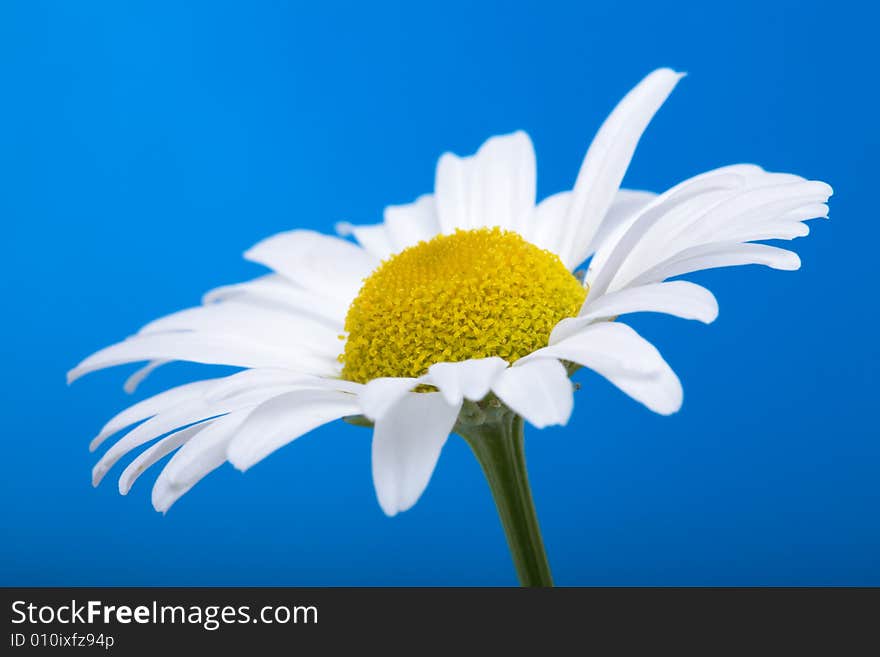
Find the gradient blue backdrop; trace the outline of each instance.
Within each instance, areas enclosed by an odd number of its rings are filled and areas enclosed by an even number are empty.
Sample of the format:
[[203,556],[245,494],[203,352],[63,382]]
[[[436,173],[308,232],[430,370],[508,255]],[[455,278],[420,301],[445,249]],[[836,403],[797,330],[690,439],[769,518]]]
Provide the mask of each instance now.
[[[469,154],[489,135],[525,128],[537,144],[540,196],[570,187],[590,138],[614,103],[648,71],[663,64],[690,71],[646,133],[626,180],[627,186],[659,190],[712,166],[747,161],[828,181],[835,187],[831,221],[814,223],[811,236],[794,243],[805,264],[796,274],[740,267],[697,277],[717,293],[722,313],[712,326],[661,317],[637,317],[635,326],[658,345],[685,383],[685,406],[672,418],[656,417],[596,376],[581,374],[575,416],[567,428],[531,432],[527,445],[534,491],[555,576],[560,584],[624,585],[880,584],[880,446],[877,429],[877,157],[876,14],[866,3],[820,2],[475,3],[387,4],[164,2],[12,2],[0,6],[0,205],[4,334],[0,344],[3,447],[0,584],[202,584],[509,584],[515,581],[499,524],[477,465],[460,439],[450,441],[425,496],[413,510],[391,520],[382,515],[371,488],[368,431],[336,423],[301,440],[244,474],[225,465],[163,516],[151,509],[147,475],[126,498],[118,496],[114,477],[92,490],[87,442],[109,416],[133,401],[120,387],[131,367],[97,373],[68,389],[64,372],[86,355],[131,333],[153,317],[196,303],[205,289],[259,275],[262,269],[241,259],[242,251],[266,235],[300,225],[330,232],[335,221],[375,222],[386,204],[405,202],[431,189],[436,158],[444,149]],[[206,369],[174,365],[156,374],[137,395],[138,399]]]

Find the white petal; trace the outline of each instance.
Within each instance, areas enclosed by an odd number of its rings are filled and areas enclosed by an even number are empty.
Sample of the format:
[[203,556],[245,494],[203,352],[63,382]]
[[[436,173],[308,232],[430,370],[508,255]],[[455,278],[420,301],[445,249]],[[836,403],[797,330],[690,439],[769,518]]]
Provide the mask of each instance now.
[[805,227],[795,226],[786,217],[799,212],[806,206],[813,207],[827,199],[830,189],[823,183],[804,181],[792,182],[787,175],[765,174],[750,179],[743,189],[720,194],[719,201],[697,206],[698,199],[673,209],[655,223],[643,236],[615,277],[610,289],[618,289],[646,270],[689,249],[720,242],[753,241],[760,239],[792,238],[804,234]]
[[769,221],[755,227],[749,227],[733,228],[718,232],[718,241],[743,242],[759,241],[779,239],[790,240],[808,235],[810,230],[808,225],[799,221]]
[[130,394],[134,393],[143,381],[158,368],[171,362],[167,360],[155,360],[149,362],[127,378],[123,385],[124,391]]
[[373,380],[364,385],[360,392],[359,399],[362,414],[371,420],[375,420],[383,416],[407,394],[420,384],[425,378],[382,377]]
[[602,125],[591,144],[578,174],[566,223],[563,258],[563,262],[569,262],[575,254],[586,252],[593,239],[615,196],[641,136],[653,116],[669,95],[682,75],[669,69],[658,69],[647,76],[623,98]]
[[163,513],[205,476],[219,467],[226,461],[226,446],[246,416],[246,411],[227,415],[216,420],[185,443],[172,458],[157,478],[152,491],[152,502],[155,509]]
[[[560,255],[565,253],[565,231],[567,215],[572,196],[572,192],[560,192],[546,198],[537,205],[534,219],[524,237],[538,246]],[[658,195],[651,192],[621,189],[617,193],[589,248],[562,262],[571,270],[582,262],[604,242],[611,238],[615,233],[620,234],[635,218],[638,212]]]
[[662,262],[635,278],[631,284],[637,285],[664,280],[671,277],[708,269],[751,264],[757,264],[780,270],[791,271],[799,269],[801,265],[799,256],[791,251],[763,244],[745,243],[722,243],[706,245],[689,249],[666,261]]
[[226,461],[227,446],[250,413],[251,409],[245,409],[224,416],[215,420],[206,428],[201,431],[174,455],[162,473],[164,478],[175,488],[189,488],[206,474]]
[[319,375],[333,376],[340,371],[339,363],[328,357],[312,353],[292,342],[284,351],[232,335],[201,334],[192,332],[173,333],[146,335],[137,335],[103,349],[88,357],[67,374],[68,383],[90,372],[128,363],[161,359],[244,367],[282,367],[301,372]]
[[617,193],[611,206],[599,226],[588,249],[584,253],[576,254],[575,259],[580,263],[596,251],[616,233],[621,233],[633,222],[640,211],[657,198],[657,194],[648,191],[620,189]]
[[556,424],[566,425],[573,409],[573,389],[566,370],[560,361],[549,358],[529,361],[521,365],[517,364],[501,373],[493,385],[493,391],[507,406],[538,428]]
[[452,363],[436,363],[429,368],[426,380],[437,387],[449,404],[460,404],[463,398],[473,401],[479,401],[488,394],[498,374],[508,367],[508,363],[498,356]]
[[340,300],[306,290],[278,274],[269,274],[246,282],[215,288],[204,295],[202,301],[206,304],[235,299],[233,300],[276,308],[288,309],[297,313],[310,315],[327,323],[337,329],[342,328],[350,299]]
[[755,167],[741,165],[707,173],[687,181],[665,193],[641,212],[623,236],[617,240],[612,253],[600,251],[594,258],[588,278],[592,295],[600,295],[607,290],[618,290],[630,285],[662,279],[641,276],[648,270],[656,267],[661,263],[681,258],[683,252],[721,242],[747,242],[762,239],[791,239],[805,234],[808,229],[793,224],[810,216],[805,211],[825,213],[825,202],[832,191],[829,186],[817,181],[808,181],[790,174],[769,173]]
[[333,390],[300,390],[281,395],[262,404],[252,411],[228,447],[228,459],[237,469],[244,470],[252,466],[276,450],[317,427],[345,416],[357,414],[359,409],[356,396]]
[[828,218],[829,214],[829,206],[825,203],[808,204],[786,213],[779,217],[779,221],[805,221],[810,219],[823,218]]
[[554,328],[549,343],[554,344],[598,320],[607,319],[634,312],[658,312],[709,323],[715,320],[718,314],[718,304],[713,294],[708,290],[698,285],[684,281],[672,281],[628,288],[601,296],[594,303],[588,298],[578,317],[564,319]]
[[281,350],[288,349],[292,343],[306,347],[311,351],[335,359],[341,353],[343,345],[336,332],[322,322],[305,315],[233,301],[185,309],[157,319],[144,326],[138,333],[145,335],[178,331],[194,331],[206,334],[234,335]]
[[827,201],[831,194],[831,188],[821,181],[789,181],[785,175],[782,182],[773,182],[779,174],[768,174],[751,180],[746,188],[710,210],[697,216],[690,222],[677,225],[670,240],[670,245],[665,254],[706,243],[721,241],[725,230],[731,228],[753,227],[775,221],[789,213],[794,212],[806,205],[812,206]]
[[338,238],[306,230],[296,230],[277,234],[260,242],[245,253],[245,258],[267,266],[305,289],[347,304],[355,297],[363,281],[379,263],[377,259],[355,244]]
[[428,241],[441,232],[433,195],[428,194],[420,196],[414,203],[403,205],[394,205],[386,207],[384,213],[384,220],[386,229],[395,253],[423,241]]
[[618,322],[600,322],[586,327],[581,331],[551,346],[541,349],[526,357],[523,361],[549,357],[574,362],[597,372],[623,391],[655,412],[666,415],[676,412],[681,406],[683,393],[680,381],[653,345],[640,336],[631,328]]
[[393,254],[395,250],[385,224],[355,225],[346,222],[338,222],[335,227],[337,233],[341,236],[353,235],[357,241],[364,249],[378,260],[383,260]]
[[208,401],[201,399],[196,399],[184,404],[176,405],[140,424],[112,445],[93,468],[92,475],[93,485],[97,485],[116,462],[130,451],[169,432],[191,424],[244,409],[252,408],[266,400],[290,390],[290,387],[277,387],[272,387],[249,390],[233,397],[217,401]]
[[633,254],[642,239],[651,231],[652,227],[670,213],[698,204],[694,210],[707,209],[718,203],[718,195],[743,188],[752,177],[763,175],[763,170],[753,165],[734,165],[707,172],[686,180],[660,195],[638,212],[635,219],[618,239],[606,240],[592,258],[586,279],[590,287],[590,294],[595,298],[605,293],[621,269]]
[[231,398],[254,389],[272,387],[289,387],[299,389],[330,389],[351,392],[357,391],[363,386],[359,384],[334,378],[320,377],[288,371],[281,369],[266,369],[248,369],[220,379],[210,388],[206,392],[204,396],[207,401],[220,401]]
[[120,476],[118,485],[120,494],[127,495],[135,481],[151,466],[188,441],[197,433],[208,426],[211,421],[207,421],[173,433],[158,441],[142,452],[128,465]]
[[510,230],[519,230],[524,228],[532,213],[535,203],[536,170],[534,150],[530,139],[526,133],[520,131],[507,135],[493,137],[486,141],[473,157],[462,158],[446,153],[438,161],[435,185],[435,193],[439,222],[443,233],[452,233],[456,228],[467,229],[496,226]]
[[439,393],[409,393],[383,417],[376,422],[372,445],[372,470],[374,484],[380,506],[387,515],[392,516],[413,506],[427,486],[443,446],[456,421],[461,405],[449,405]]
[[169,409],[203,397],[206,392],[221,379],[209,379],[190,383],[175,387],[141,401],[123,410],[107,422],[96,437],[92,441],[89,447],[90,451],[94,451],[110,436],[136,423]]
[[[535,245],[559,255],[563,250],[565,220],[571,199],[571,192],[566,191],[557,193],[547,197],[540,202],[535,209],[534,216],[523,236]],[[563,261],[566,266],[572,268],[568,262]]]

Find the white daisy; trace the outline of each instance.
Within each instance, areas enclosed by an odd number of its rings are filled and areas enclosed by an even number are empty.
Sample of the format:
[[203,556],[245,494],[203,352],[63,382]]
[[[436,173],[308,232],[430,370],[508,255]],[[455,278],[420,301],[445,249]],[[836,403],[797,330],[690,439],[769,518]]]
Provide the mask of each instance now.
[[[493,482],[493,459],[521,459],[521,438],[508,456],[484,454],[493,434],[521,435],[521,417],[537,427],[566,423],[574,405],[569,373],[578,366],[590,368],[653,411],[670,415],[683,404],[680,381],[655,347],[617,318],[648,310],[711,323],[719,312],[713,294],[699,285],[669,278],[704,269],[752,263],[790,271],[800,266],[796,253],[758,242],[807,235],[806,219],[828,216],[829,185],[748,165],[727,166],[691,178],[661,194],[618,189],[642,132],[682,75],[664,68],[651,73],[621,101],[601,127],[587,153],[572,190],[557,193],[536,204],[536,164],[531,140],[522,132],[488,139],[473,157],[445,154],[438,161],[434,191],[408,205],[387,207],[382,224],[337,227],[357,242],[304,230],[281,233],[256,244],[244,256],[273,270],[258,279],[209,291],[202,305],[155,320],[132,337],[89,356],[68,374],[69,381],[99,369],[143,360],[149,363],[125,383],[130,391],[158,365],[177,360],[245,368],[230,376],[186,384],[137,403],[110,420],[90,445],[94,450],[110,437],[136,424],[104,454],[92,472],[95,485],[125,454],[149,444],[120,475],[119,488],[124,495],[148,467],[174,451],[153,487],[153,506],[163,512],[203,477],[228,460],[241,471],[318,426],[342,418],[373,425],[372,475],[380,507],[390,516],[410,508],[425,490],[445,441],[453,430],[467,438],[488,474],[504,521],[504,481]],[[585,279],[571,273],[590,260]]]

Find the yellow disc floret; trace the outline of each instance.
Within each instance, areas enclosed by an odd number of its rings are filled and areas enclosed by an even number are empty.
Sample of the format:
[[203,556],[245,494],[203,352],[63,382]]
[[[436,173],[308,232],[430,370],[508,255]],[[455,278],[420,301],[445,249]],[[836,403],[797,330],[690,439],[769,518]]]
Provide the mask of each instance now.
[[586,296],[586,290],[555,255],[528,242],[514,232],[486,228],[460,231],[419,243],[384,261],[367,279],[348,311],[345,326],[348,335],[341,359],[344,379],[363,383],[379,377],[416,377],[425,373],[430,365],[439,362],[455,362],[498,355],[510,363],[546,345],[553,327],[563,318],[576,315]]

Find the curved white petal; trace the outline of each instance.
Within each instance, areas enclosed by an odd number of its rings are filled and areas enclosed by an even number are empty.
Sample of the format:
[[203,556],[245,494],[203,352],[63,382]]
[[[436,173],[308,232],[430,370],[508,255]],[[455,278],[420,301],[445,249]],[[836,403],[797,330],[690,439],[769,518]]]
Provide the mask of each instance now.
[[449,153],[444,154],[438,162],[435,183],[435,197],[440,227],[443,233],[452,233],[456,228],[467,229],[496,226],[510,230],[519,230],[525,227],[530,218],[535,205],[536,169],[534,150],[530,139],[525,132],[519,131],[508,135],[492,137],[483,144],[474,156],[462,158]]
[[128,465],[120,476],[118,486],[120,494],[127,495],[135,481],[151,466],[187,442],[198,432],[210,425],[211,420],[185,428],[173,433],[158,441],[143,451]]
[[579,263],[594,253],[606,242],[613,239],[615,234],[619,235],[635,220],[639,212],[659,196],[653,192],[638,190],[619,189],[611,206],[599,226],[586,252],[577,254],[574,259]]
[[269,399],[290,390],[290,386],[274,386],[248,390],[236,396],[216,401],[197,399],[169,408],[147,420],[133,429],[111,446],[93,468],[92,475],[93,485],[97,485],[116,462],[131,450],[174,430],[199,422],[245,409],[252,408]]
[[260,368],[262,369],[248,369],[218,380],[216,384],[207,391],[205,398],[214,401],[218,401],[236,396],[254,388],[277,387],[283,387],[287,386],[298,389],[329,389],[348,392],[355,392],[361,388],[361,384],[340,379],[302,374],[281,369]]
[[737,165],[702,174],[676,186],[643,209],[625,232],[611,246],[603,246],[594,257],[587,277],[593,297],[629,286],[663,279],[644,275],[646,271],[655,269],[663,263],[681,260],[694,249],[707,248],[714,251],[716,244],[747,242],[765,239],[790,239],[805,235],[809,229],[796,223],[812,217],[827,215],[826,201],[832,190],[826,183],[805,180],[790,174],[769,173],[751,165]]
[[616,194],[639,140],[647,125],[671,92],[683,74],[665,68],[656,70],[646,77],[622,99],[602,125],[592,142],[579,171],[567,217],[564,235],[562,260],[570,263],[576,254],[586,253]]
[[175,454],[157,478],[152,491],[152,504],[157,511],[164,513],[181,497],[205,476],[221,466],[226,460],[226,445],[247,415],[243,410],[219,418],[189,439]]
[[346,222],[338,222],[335,226],[336,232],[341,236],[353,235],[362,248],[378,260],[383,260],[393,254],[395,250],[385,224],[356,225]]
[[245,258],[267,266],[307,290],[347,304],[356,296],[364,279],[371,273],[378,263],[377,259],[355,244],[335,237],[307,230],[294,230],[277,234],[260,242],[245,253]]
[[168,360],[155,360],[148,363],[136,371],[126,379],[123,385],[124,391],[130,394],[134,393],[143,381],[158,368],[172,362]]
[[300,314],[306,314],[326,322],[332,327],[341,330],[351,299],[337,299],[306,290],[280,275],[272,273],[246,282],[218,287],[203,295],[202,304],[209,304],[222,301],[234,300],[255,305],[263,305],[278,309],[287,309]]
[[298,348],[294,341],[283,350],[248,340],[239,336],[206,334],[190,332],[137,335],[103,349],[88,357],[67,374],[68,384],[86,374],[102,369],[134,362],[158,360],[179,360],[205,364],[213,364],[246,367],[285,368],[300,372],[332,377],[340,371],[340,365],[335,359],[313,353],[303,348]]
[[460,404],[463,398],[472,401],[480,401],[490,390],[492,385],[498,374],[508,367],[508,363],[499,357],[491,357],[458,362],[437,363],[429,367],[426,381],[436,386],[449,404]]
[[384,223],[395,253],[423,241],[427,241],[440,233],[440,224],[433,195],[426,194],[421,196],[413,203],[402,205],[394,205],[386,207],[384,213]]
[[392,516],[413,506],[427,486],[445,442],[456,421],[461,404],[450,405],[439,393],[408,393],[392,409],[376,422],[372,445],[372,474],[378,500],[382,509],[387,515]]
[[[548,196],[539,203],[535,209],[533,218],[523,236],[535,245],[559,255],[563,248],[565,219],[571,199],[571,191],[565,191]],[[571,269],[572,265],[568,262],[563,261],[565,265]]]
[[227,457],[237,469],[246,470],[276,450],[317,427],[345,416],[357,414],[360,410],[355,395],[333,390],[297,390],[280,395],[262,404],[252,411],[229,445]]
[[652,245],[655,253],[659,252],[661,257],[683,249],[706,243],[721,241],[724,230],[758,227],[769,222],[773,222],[805,206],[823,205],[831,195],[831,189],[825,182],[804,180],[792,181],[784,173],[778,183],[779,174],[767,174],[752,179],[745,188],[704,213],[692,217],[690,222],[681,222],[670,231],[666,248],[659,249]]
[[699,203],[706,209],[718,203],[720,196],[729,191],[740,189],[752,178],[764,173],[761,168],[753,165],[732,165],[707,172],[686,180],[663,193],[638,212],[634,220],[618,238],[604,242],[591,260],[586,280],[590,287],[590,293],[594,298],[605,293],[620,270],[640,242],[656,223],[672,212],[680,211],[683,206],[691,207]]
[[756,227],[734,227],[717,232],[717,241],[734,242],[748,242],[781,239],[788,240],[807,236],[810,231],[809,226],[801,221],[768,221]]
[[[614,234],[619,234],[634,220],[637,213],[657,196],[653,192],[620,189],[615,196],[611,206],[602,221],[588,249],[575,255],[563,259],[563,263],[571,270],[583,261]],[[568,190],[549,196],[540,202],[535,211],[535,218],[523,236],[531,242],[558,255],[562,255],[567,251],[564,247],[566,219],[572,195]]]
[[626,314],[637,312],[658,312],[711,324],[718,316],[718,304],[713,294],[708,290],[698,285],[685,281],[672,281],[632,287],[604,295],[592,302],[588,298],[578,317],[562,319],[552,331],[549,343],[554,344],[598,320],[613,318]]
[[316,353],[335,360],[344,346],[337,333],[324,323],[304,315],[232,301],[210,305],[188,308],[157,319],[144,326],[138,333],[144,335],[182,331],[192,331],[204,334],[223,334],[234,335],[281,350],[289,349],[292,343],[303,346]]
[[363,386],[359,394],[359,401],[362,414],[373,421],[383,416],[407,394],[424,381],[424,377],[420,378],[392,377],[382,377],[372,380]]
[[667,415],[678,411],[684,398],[680,381],[653,345],[648,342],[629,327],[619,322],[601,322],[587,326],[581,331],[555,344],[537,351],[521,360],[550,357],[573,362],[596,371],[624,392],[657,413]]
[[108,421],[89,445],[90,451],[94,451],[110,436],[134,424],[171,408],[185,404],[193,400],[201,398],[219,379],[208,379],[194,382],[175,387],[141,401],[123,410]]
[[763,244],[747,243],[720,243],[705,245],[689,249],[666,261],[662,262],[635,278],[631,284],[638,285],[664,280],[668,278],[702,270],[740,265],[757,264],[780,270],[793,271],[800,268],[801,261],[798,255],[791,251]]
[[551,425],[566,425],[572,412],[574,403],[572,386],[565,368],[560,361],[551,358],[531,360],[520,365],[518,363],[502,372],[493,385],[493,392],[510,408],[539,429]]

